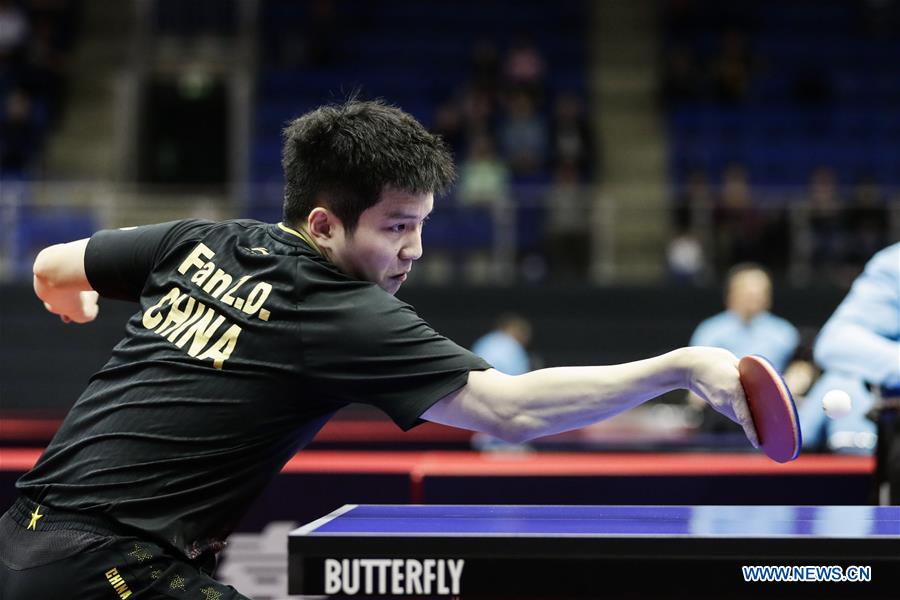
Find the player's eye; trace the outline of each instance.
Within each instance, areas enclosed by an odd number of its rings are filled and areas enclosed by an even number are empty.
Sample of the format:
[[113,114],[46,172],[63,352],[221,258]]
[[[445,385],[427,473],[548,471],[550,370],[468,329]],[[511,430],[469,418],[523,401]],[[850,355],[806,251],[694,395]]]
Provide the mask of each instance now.
[[399,223],[394,225],[390,228],[392,232],[400,233],[406,231],[407,227],[408,226],[404,223]]

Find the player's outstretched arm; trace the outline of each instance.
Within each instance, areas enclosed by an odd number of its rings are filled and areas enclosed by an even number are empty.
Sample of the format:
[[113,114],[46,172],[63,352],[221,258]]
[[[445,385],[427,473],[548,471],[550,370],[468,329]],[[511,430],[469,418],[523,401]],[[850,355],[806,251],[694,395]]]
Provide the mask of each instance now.
[[35,293],[43,302],[48,311],[59,316],[65,322],[85,323],[93,320],[98,314],[97,293],[93,291],[85,273],[84,259],[88,238],[68,243],[54,245],[46,248],[39,253],[33,265],[33,282]]
[[617,365],[585,367],[563,367],[543,369],[518,376],[507,376],[495,370],[471,372],[466,386],[437,402],[421,416],[426,420],[487,433],[509,441],[518,442],[582,427],[607,418],[675,389],[688,389],[707,401],[714,409],[741,425],[752,444],[758,446],[757,438],[738,373],[738,359],[728,351],[717,348],[693,347],[679,349],[654,358]]

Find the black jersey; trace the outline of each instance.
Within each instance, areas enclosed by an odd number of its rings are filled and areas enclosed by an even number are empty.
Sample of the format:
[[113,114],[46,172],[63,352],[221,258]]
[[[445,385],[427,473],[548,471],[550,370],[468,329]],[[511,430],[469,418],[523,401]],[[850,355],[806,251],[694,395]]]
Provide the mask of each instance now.
[[435,332],[409,306],[374,285],[346,276],[294,232],[281,226],[250,221],[209,222],[192,220],[121,230],[100,231],[92,237],[86,249],[85,268],[91,285],[101,296],[140,301],[140,309],[128,322],[124,339],[114,348],[111,359],[92,379],[35,467],[18,481],[19,492],[47,508],[100,514],[174,546],[192,558],[209,549],[217,550],[250,503],[299,448],[303,447],[338,409],[354,401],[382,408],[403,430],[418,424],[420,415],[437,400],[466,384],[468,371],[490,368],[486,362]]

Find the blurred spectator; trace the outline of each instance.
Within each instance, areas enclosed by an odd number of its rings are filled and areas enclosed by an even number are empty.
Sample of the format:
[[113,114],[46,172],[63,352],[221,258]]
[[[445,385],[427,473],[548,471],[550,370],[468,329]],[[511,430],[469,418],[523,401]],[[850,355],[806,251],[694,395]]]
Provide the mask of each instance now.
[[722,50],[713,67],[713,78],[717,100],[724,104],[738,104],[744,101],[749,90],[752,72],[752,59],[750,54],[746,35],[742,32],[737,30],[728,30],[722,36]]
[[496,98],[500,90],[501,77],[499,52],[495,44],[491,40],[483,39],[474,44],[471,54],[471,70],[470,83],[476,89],[488,95],[492,98]]
[[760,207],[764,221],[761,236],[758,243],[757,260],[762,263],[771,271],[777,274],[784,274],[787,270],[790,261],[791,247],[791,230],[788,206],[783,200],[779,199]]
[[65,99],[64,56],[71,48],[78,25],[79,3],[72,0],[32,0],[20,3],[13,0],[0,0],[0,171],[22,174],[33,166],[48,131],[48,126],[58,122]]
[[555,103],[551,145],[553,166],[558,168],[565,164],[572,164],[585,179],[592,179],[588,175],[594,172],[596,157],[594,146],[594,139],[589,120],[585,114],[581,99],[575,93],[565,93],[558,96]]
[[530,95],[534,101],[539,101],[543,86],[546,68],[546,63],[538,47],[527,36],[523,36],[514,42],[507,54],[504,67],[504,74],[506,82],[512,91],[523,91]]
[[[490,39],[480,39],[472,47],[469,73],[464,91],[458,101],[445,101],[435,112],[434,131],[442,136],[461,159],[458,198],[461,205],[489,210],[488,229],[474,226],[460,238],[473,241],[467,251],[466,277],[472,282],[485,282],[497,275],[497,258],[479,247],[478,240],[485,242],[504,229],[505,219],[513,217],[522,277],[535,281],[547,275],[548,257],[554,264],[554,274],[562,279],[583,278],[590,255],[588,227],[580,185],[594,172],[597,159],[594,140],[582,99],[573,93],[562,93],[556,98],[551,122],[537,107],[543,92],[546,65],[537,46],[530,39],[518,38],[500,63],[496,44]],[[511,202],[513,184],[526,184],[516,196],[516,207]],[[477,214],[467,210],[467,218]]]
[[336,66],[341,59],[339,39],[347,33],[342,28],[333,0],[313,0],[305,3],[305,16],[301,31],[292,31],[291,35],[281,35],[271,36],[264,41],[271,50],[278,64],[285,68],[307,67],[317,69],[325,69]]
[[493,98],[486,92],[477,88],[470,86],[464,92],[460,105],[462,111],[465,134],[468,140],[483,135],[491,135],[494,129],[495,113],[495,106]]
[[68,50],[71,46],[79,26],[79,13],[78,6],[82,0],[28,0],[28,12],[32,21],[36,24],[44,24],[54,31],[53,44],[58,50]]
[[674,200],[671,216],[671,225],[672,235],[666,250],[666,262],[669,275],[676,283],[698,283],[705,277],[707,269],[707,260],[706,251],[714,202],[706,172],[701,169],[694,169],[688,176],[687,182]]
[[674,200],[674,204],[672,208],[672,226],[675,231],[690,231],[697,232],[701,229],[708,228],[708,215],[714,207],[714,199],[707,175],[703,169],[698,168],[692,170],[688,175],[686,183]]
[[730,164],[723,174],[719,201],[715,211],[714,221],[717,239],[715,240],[717,271],[722,272],[733,264],[746,261],[758,260],[760,253],[760,240],[765,228],[765,217],[754,201],[747,171],[741,164]]
[[790,240],[786,211],[779,205],[762,206],[753,196],[747,171],[741,164],[730,164],[723,174],[719,200],[713,219],[715,227],[715,262],[719,274],[735,263],[750,261],[761,262],[765,267],[781,272],[787,265]]
[[457,231],[457,242],[464,253],[464,276],[472,283],[481,284],[493,281],[499,274],[491,258],[490,244],[494,237],[497,220],[507,218],[510,195],[510,173],[505,163],[496,155],[491,138],[486,134],[479,134],[474,137],[467,157],[460,166],[457,193],[459,204],[466,209],[462,214],[463,221]]
[[35,117],[31,98],[21,90],[15,90],[7,96],[0,124],[0,172],[9,173],[23,173],[30,165],[38,149],[40,133]]
[[62,51],[62,42],[58,40],[58,32],[51,17],[44,17],[36,22],[27,47],[27,68],[24,82],[32,93],[41,97],[44,101],[51,124],[58,124],[62,116],[62,110],[65,103],[67,86],[64,70],[64,55]]
[[492,141],[487,135],[479,135],[473,139],[469,153],[460,168],[459,187],[458,191],[460,202],[465,205],[472,206],[492,206],[506,201],[509,197],[509,172],[506,166],[496,155]]
[[435,111],[433,133],[440,135],[452,152],[458,161],[461,157],[465,147],[465,133],[463,121],[463,115],[458,105],[452,101],[447,101],[437,106]]
[[772,302],[772,281],[765,269],[758,265],[750,263],[742,263],[734,267],[727,276],[725,290],[725,311],[707,319],[698,325],[690,341],[690,346],[711,346],[725,348],[739,357],[750,354],[760,355],[768,359],[780,373],[785,371],[799,344],[799,332],[794,326],[784,319],[769,313]]
[[834,170],[824,166],[818,168],[811,174],[808,193],[810,237],[810,260],[822,273],[833,279],[837,278],[838,271],[844,261],[846,252],[846,236],[844,218],[844,209]]
[[854,266],[861,266],[873,255],[888,243],[888,230],[890,219],[888,208],[878,183],[872,177],[863,177],[857,183],[851,195],[851,203],[847,210],[846,222],[849,236],[847,260]]
[[509,162],[514,176],[525,176],[534,175],[544,170],[548,149],[548,130],[546,122],[537,111],[533,100],[527,93],[517,92],[510,97],[508,104],[508,112],[501,125],[500,136],[504,156]]
[[666,250],[666,258],[667,270],[671,279],[676,283],[686,283],[695,284],[700,282],[703,278],[705,273],[706,259],[701,241],[697,235],[690,230],[677,229],[668,244]]
[[23,48],[29,29],[28,22],[25,14],[13,0],[0,0],[0,55],[11,56],[15,54]]
[[310,66],[316,68],[326,68],[332,66],[338,62],[338,51],[337,41],[343,33],[340,29],[335,5],[333,0],[315,0],[309,3],[309,21],[305,32],[306,42],[306,63]]
[[695,102],[701,99],[703,90],[703,76],[690,49],[686,46],[676,46],[666,51],[664,73],[661,94],[665,107],[672,107],[685,103]]
[[547,200],[546,252],[550,276],[557,281],[584,281],[591,261],[590,210],[590,190],[584,187],[577,164],[573,160],[559,165],[556,169]]
[[[793,394],[804,394],[810,380],[809,373],[811,365],[803,361],[789,362],[795,357],[800,341],[799,331],[790,322],[769,312],[772,302],[772,282],[768,273],[759,264],[743,263],[735,266],[729,273],[725,285],[725,304],[726,310],[701,322],[697,327],[690,340],[690,346],[710,346],[724,348],[739,357],[751,354],[764,356],[784,376]],[[693,406],[704,411],[703,428],[716,431],[722,430],[730,426],[729,422],[713,411],[701,399],[688,395]],[[802,390],[792,385],[792,381],[802,384]]]
[[473,345],[472,351],[490,363],[492,367],[508,375],[520,375],[530,371],[530,361],[526,350],[531,338],[532,329],[530,323],[521,316],[514,314],[505,314],[499,318],[494,330],[478,339]]

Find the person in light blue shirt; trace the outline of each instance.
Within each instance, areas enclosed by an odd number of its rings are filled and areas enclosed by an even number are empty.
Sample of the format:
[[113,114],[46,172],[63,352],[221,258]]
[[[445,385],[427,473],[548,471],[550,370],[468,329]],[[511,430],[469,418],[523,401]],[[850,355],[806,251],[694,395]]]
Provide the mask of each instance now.
[[496,329],[478,339],[471,348],[473,352],[488,362],[496,369],[508,375],[520,375],[530,371],[530,363],[526,348],[531,336],[531,328],[529,323],[521,317],[514,315],[504,315],[498,322]]
[[770,277],[762,267],[748,262],[735,266],[729,273],[726,284],[726,310],[701,322],[690,339],[690,346],[709,346],[727,349],[739,357],[750,354],[761,355],[770,361],[779,372],[784,373],[797,349],[800,338],[797,328],[786,320],[771,314],[772,286]]
[[[742,263],[733,267],[727,275],[725,289],[725,310],[701,322],[694,331],[690,341],[690,346],[706,346],[722,348],[728,350],[738,357],[751,354],[760,355],[769,360],[780,373],[784,373],[797,350],[800,339],[799,331],[786,320],[770,313],[772,301],[772,281],[766,270],[755,263]],[[730,425],[715,412],[707,409],[701,399],[688,393],[688,403],[701,413],[701,429],[712,432],[724,432],[731,429]]]
[[[871,453],[877,442],[875,424],[865,417],[875,400],[868,387],[873,386],[886,396],[900,396],[900,243],[896,243],[875,254],[852,286],[848,294],[822,329],[815,343],[814,358],[824,372],[811,390],[800,410],[800,420],[805,446],[818,449],[824,447],[836,452],[855,453]],[[835,389],[843,390],[851,396],[851,414],[833,421],[825,417],[821,400],[825,393]],[[896,453],[900,453],[900,445],[894,444]],[[900,455],[893,462],[900,462]]]

